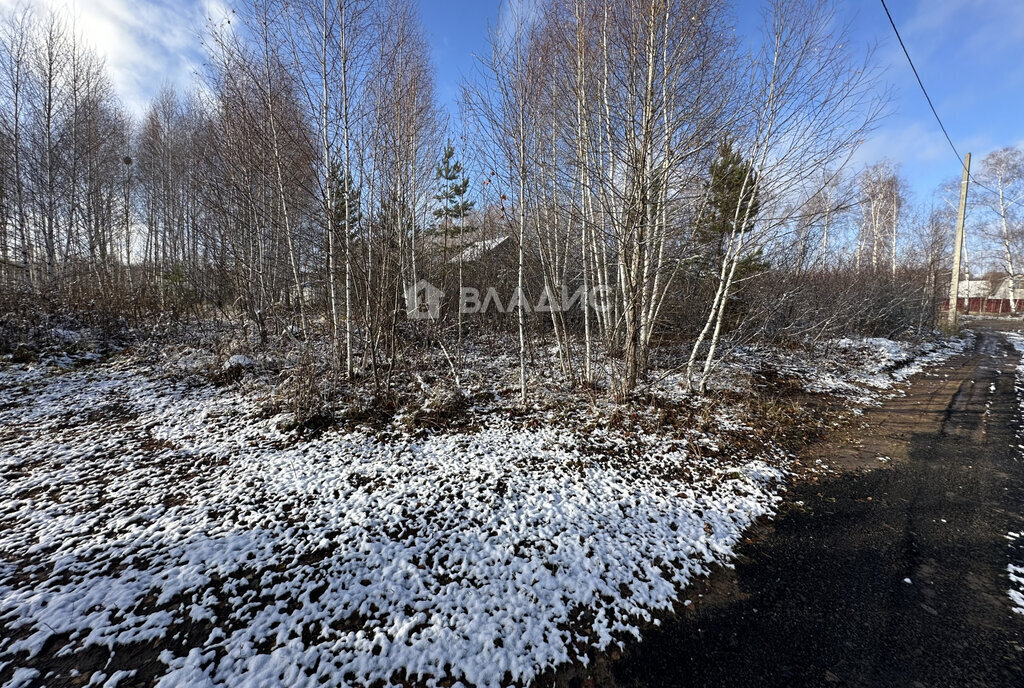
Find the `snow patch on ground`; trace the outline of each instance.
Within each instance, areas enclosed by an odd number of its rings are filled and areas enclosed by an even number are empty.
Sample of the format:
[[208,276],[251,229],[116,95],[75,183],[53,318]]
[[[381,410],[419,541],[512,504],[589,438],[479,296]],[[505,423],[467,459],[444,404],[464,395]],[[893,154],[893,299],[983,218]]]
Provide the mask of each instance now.
[[[850,400],[855,407],[873,405],[888,396],[899,393],[898,385],[918,373],[944,362],[951,357],[974,347],[975,335],[967,331],[963,338],[947,338],[929,342],[913,343],[882,338],[848,338],[822,341],[800,348],[787,350],[770,347],[745,347],[737,349],[719,363],[712,387],[743,394],[764,370],[774,371],[783,377],[795,380],[806,392],[840,396]],[[655,377],[658,391],[670,397],[685,396],[685,373],[674,370]]]
[[[1010,543],[1010,556],[1011,562],[1008,566],[1008,576],[1011,586],[1008,592],[1015,612],[1024,614],[1024,533],[1011,532],[1006,536]],[[1024,358],[1022,358],[1016,372],[1015,389],[1021,414],[1020,418],[1024,418]],[[1007,337],[1018,352],[1024,356],[1024,335],[1017,333],[1007,333]],[[1019,422],[1017,431],[1018,449],[1024,450],[1024,424]]]
[[244,355],[237,354],[231,356],[223,365],[224,369],[228,370],[233,369],[247,369],[252,367],[255,365],[255,361],[251,358]]
[[[279,429],[281,417],[267,417],[256,394],[161,379],[124,358],[62,373],[14,366],[0,372],[0,620],[11,639],[0,641],[0,673],[14,682],[32,680],[43,655],[106,652],[131,658],[143,648],[165,664],[159,686],[400,685],[406,678],[427,686],[525,684],[546,669],[570,661],[587,662],[591,654],[639,633],[654,611],[671,608],[685,585],[715,563],[728,563],[745,528],[777,505],[780,455],[767,447],[763,459],[729,463],[689,449],[689,440],[548,427],[526,430],[501,421],[472,433],[380,437],[361,432],[331,432],[300,442]],[[92,679],[114,683],[128,676],[111,670]]]
[[[1009,595],[1012,602],[1014,612],[1024,615],[1024,566],[1010,564],[1008,567],[1008,576],[1012,586],[1009,591]],[[1021,536],[1016,534],[1018,539]]]
[[[877,400],[880,394],[929,366],[937,364],[973,345],[973,339],[954,339],[916,344],[881,338],[845,338],[817,343],[806,348],[787,350],[770,347],[744,347],[736,350],[718,364],[717,371],[711,385],[714,389],[745,393],[749,388],[752,377],[767,369],[799,381],[806,392],[845,396],[861,404],[869,404]],[[659,391],[677,396],[685,389],[686,372],[672,371],[659,376],[655,374]]]
[[918,344],[878,337],[870,338],[846,338],[819,344],[813,356],[786,357],[780,362],[779,370],[801,380],[806,391],[846,396],[859,403],[875,403],[881,394],[892,390],[900,383],[930,367],[942,364],[951,357],[974,347],[974,333],[967,332],[963,338],[952,338]]

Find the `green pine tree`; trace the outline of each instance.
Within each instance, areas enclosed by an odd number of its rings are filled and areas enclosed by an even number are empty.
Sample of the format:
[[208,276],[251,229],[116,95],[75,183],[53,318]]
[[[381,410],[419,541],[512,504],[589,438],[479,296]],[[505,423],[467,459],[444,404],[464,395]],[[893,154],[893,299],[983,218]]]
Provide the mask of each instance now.
[[[720,264],[727,248],[729,238],[738,224],[747,232],[753,229],[760,207],[760,199],[756,189],[756,173],[751,170],[752,162],[743,157],[728,137],[720,144],[719,154],[710,169],[708,216],[697,228],[696,237],[699,243],[704,246],[710,268]],[[736,279],[764,270],[768,267],[759,248],[741,259],[736,271]]]
[[439,221],[446,239],[453,220],[458,220],[461,228],[465,217],[476,203],[465,198],[469,187],[469,178],[463,174],[463,167],[460,161],[454,159],[455,150],[450,140],[445,146],[441,160],[436,169],[436,178],[441,182],[438,194],[433,197],[440,206],[432,212]]

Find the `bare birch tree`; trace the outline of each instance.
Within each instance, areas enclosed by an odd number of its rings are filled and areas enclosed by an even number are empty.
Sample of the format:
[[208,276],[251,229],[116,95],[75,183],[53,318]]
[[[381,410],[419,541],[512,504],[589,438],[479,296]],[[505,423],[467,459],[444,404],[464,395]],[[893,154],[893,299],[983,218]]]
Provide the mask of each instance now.
[[[874,122],[880,108],[871,64],[853,57],[844,34],[835,32],[831,3],[818,0],[772,0],[766,13],[761,50],[754,62],[737,139],[751,163],[744,185],[764,200],[757,230],[768,235],[786,226],[793,218],[784,208],[797,207],[787,202],[792,190],[806,187],[822,168],[837,168],[846,163]],[[754,227],[750,203],[738,202],[718,278],[718,286],[703,329],[692,347],[686,378],[691,380],[699,350],[708,343],[697,389],[704,391],[711,374],[738,265],[748,253]],[[745,199],[746,189],[742,188],[738,198]]]
[[982,202],[996,222],[996,231],[992,233],[1001,247],[1002,265],[1007,276],[1008,292],[1012,314],[1018,312],[1015,287],[1019,262],[1016,258],[1014,248],[1019,239],[1022,226],[1022,217],[1021,204],[1024,199],[1024,153],[1018,148],[1007,147],[988,154],[982,161],[978,175],[979,179],[994,191],[981,196]]

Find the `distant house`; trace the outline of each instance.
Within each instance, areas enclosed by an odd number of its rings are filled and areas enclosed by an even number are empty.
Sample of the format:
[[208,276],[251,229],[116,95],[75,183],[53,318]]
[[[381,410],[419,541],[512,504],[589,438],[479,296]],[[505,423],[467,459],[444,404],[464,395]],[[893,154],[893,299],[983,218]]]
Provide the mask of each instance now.
[[477,241],[467,244],[460,254],[450,259],[449,263],[458,263],[460,259],[464,263],[471,263],[487,259],[502,259],[511,255],[515,248],[514,243],[508,235]]
[[288,295],[291,299],[298,300],[300,293],[302,299],[305,304],[313,304],[318,302],[320,294],[312,282],[307,281],[301,283],[301,289],[294,284],[288,285]]
[[958,286],[958,297],[962,299],[987,298],[991,297],[993,285],[991,281],[984,279],[963,279]]
[[[1024,278],[1018,277],[1011,277],[997,274],[984,279],[965,279],[960,282],[958,289],[958,301],[957,306],[958,312],[969,313],[1008,314],[1014,312],[1024,312]],[[1013,279],[1016,308],[1011,307],[1010,296],[1010,289],[1011,279]],[[945,306],[947,311],[949,306],[947,299]]]
[[990,297],[995,299],[1006,300],[1010,300],[1010,287],[1012,281],[1013,287],[1013,295],[1016,300],[1021,300],[1024,296],[1024,278],[1017,276],[1012,278],[1007,276],[999,280]]

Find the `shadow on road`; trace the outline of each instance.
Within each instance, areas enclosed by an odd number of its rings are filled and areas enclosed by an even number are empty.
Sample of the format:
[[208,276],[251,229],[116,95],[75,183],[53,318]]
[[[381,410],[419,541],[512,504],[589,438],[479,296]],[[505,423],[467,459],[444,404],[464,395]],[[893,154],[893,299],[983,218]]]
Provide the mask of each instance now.
[[1024,528],[1020,514],[1024,499],[1024,466],[1011,446],[1017,417],[1013,370],[1017,360],[1000,334],[982,333],[975,354],[944,371],[956,370],[961,382],[933,388],[928,399],[901,403],[922,403],[920,431],[887,441],[903,443],[892,454],[904,457],[885,468],[843,474],[820,484],[800,483],[788,496],[796,504],[741,553],[729,595],[710,595],[693,613],[653,630],[613,669],[618,686],[1024,686],[1024,619],[1012,612],[1008,594],[1006,533]]

